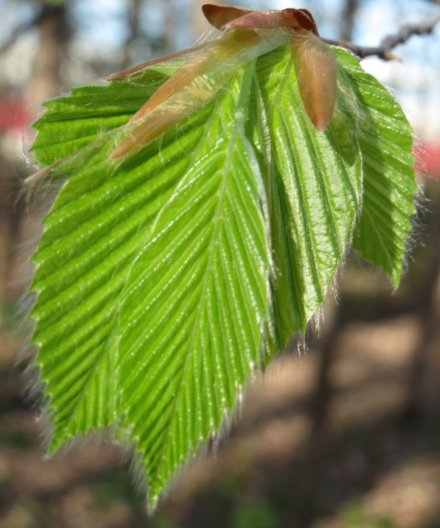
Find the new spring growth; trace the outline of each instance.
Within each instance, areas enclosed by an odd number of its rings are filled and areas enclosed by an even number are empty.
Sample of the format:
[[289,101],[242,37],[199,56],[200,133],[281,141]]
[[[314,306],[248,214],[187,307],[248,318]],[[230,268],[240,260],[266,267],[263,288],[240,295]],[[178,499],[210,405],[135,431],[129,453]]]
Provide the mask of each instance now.
[[110,76],[108,80],[121,80],[150,66],[180,56],[188,58],[183,64],[153,95],[128,122],[132,128],[111,154],[110,159],[119,158],[135,152],[152,141],[175,124],[208,102],[234,73],[250,61],[290,41],[292,57],[300,94],[307,114],[314,127],[321,133],[325,130],[334,112],[337,90],[336,58],[332,49],[320,40],[316,24],[310,12],[304,9],[295,9],[255,11],[235,7],[206,4],[201,8],[209,23],[223,33],[218,39],[157,60],[151,61]]

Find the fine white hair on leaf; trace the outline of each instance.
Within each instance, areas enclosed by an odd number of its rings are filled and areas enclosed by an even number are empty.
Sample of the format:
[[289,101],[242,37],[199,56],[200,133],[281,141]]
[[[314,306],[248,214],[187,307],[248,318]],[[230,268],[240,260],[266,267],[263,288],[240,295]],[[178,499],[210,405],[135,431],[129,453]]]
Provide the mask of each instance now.
[[117,442],[121,447],[121,463],[129,463],[129,472],[131,476],[134,487],[139,494],[146,494],[147,492],[146,479],[147,471],[141,459],[143,453],[136,450],[137,442],[130,442],[124,440]]
[[[231,428],[239,416],[243,406],[243,388],[240,384],[237,388],[235,402],[232,409],[225,408],[219,431],[212,431],[208,438],[200,438],[198,451],[190,450],[185,460],[180,460],[165,491],[165,495],[175,486],[180,476],[192,459],[202,457],[211,450],[216,453],[220,444],[229,434]],[[319,307],[308,323],[305,335],[298,331],[289,341],[286,351],[291,347],[291,351],[295,351],[299,354],[303,352],[316,336],[320,335],[321,329],[325,322],[325,308]],[[143,489],[147,481],[145,464],[142,463],[143,452],[137,452],[136,439],[129,444],[127,440],[130,436],[129,431],[121,431],[118,438],[126,454],[132,458],[132,473],[139,489]],[[35,388],[35,400],[39,398],[45,409],[42,413],[40,420],[48,443],[52,430],[50,423],[51,410],[49,396],[44,396],[44,384],[38,383],[38,379],[40,371],[38,367],[29,366],[29,385]],[[36,188],[40,189],[46,199],[53,198],[53,192],[58,192],[66,180],[63,174],[64,164],[54,167],[56,173],[54,176],[43,171],[43,178],[35,183]],[[99,146],[105,135],[114,148],[119,142],[118,130],[107,133],[102,128],[100,138],[80,151],[76,152],[64,159],[67,167],[74,175],[76,168],[75,161],[82,160],[82,155],[93,155],[95,147]],[[78,434],[67,442],[68,446],[81,445],[92,437],[100,441],[113,441],[113,434],[118,424],[114,424],[110,428],[96,432],[89,430],[86,435]],[[337,299],[337,283],[338,277],[346,265],[347,250],[342,260],[336,269],[335,276],[327,291],[327,299]],[[264,376],[259,375],[258,365],[251,364],[247,386],[255,384],[257,379],[262,379],[264,384]],[[108,174],[108,179],[114,175],[123,160],[121,159],[113,162]],[[360,212],[360,203],[357,208],[350,236],[351,241],[356,220]],[[29,312],[35,300],[36,292],[33,297],[29,296],[29,307],[24,311]],[[267,200],[264,192],[260,192],[263,208],[267,207]],[[36,347],[31,347],[28,352],[33,357],[36,352]],[[158,149],[161,154],[161,140],[158,140]],[[264,338],[263,329],[260,333],[262,342]],[[136,78],[131,78],[129,82],[136,83]],[[260,359],[263,367],[265,357]],[[44,184],[40,188],[39,183]]]
[[[169,475],[169,479],[165,488],[158,497],[158,501],[152,508],[147,501],[147,512],[151,515],[155,512],[159,504],[163,502],[176,488],[183,474],[185,473],[189,466],[199,462],[205,458],[211,453],[216,457],[221,447],[229,440],[231,429],[239,422],[243,409],[245,398],[245,391],[241,385],[239,385],[236,392],[236,398],[232,411],[227,408],[224,409],[222,421],[218,430],[213,427],[208,437],[206,438],[201,437],[197,449],[190,449],[185,460],[181,460],[180,465],[176,466],[173,474]],[[142,460],[143,452],[137,449],[137,439],[125,440],[130,436],[129,432],[119,432],[115,441],[114,437],[109,437],[109,441],[115,442],[121,446],[122,454],[122,461],[130,460],[130,473],[134,482],[135,487],[139,492],[148,494],[148,473]],[[261,379],[264,377],[259,369],[257,368],[249,374],[246,391],[254,385],[256,379]]]
[[217,29],[211,25],[206,20],[206,25],[205,29],[198,39],[196,40],[195,45],[204,44],[216,39],[220,38],[223,34],[223,32],[222,31]]
[[[27,166],[34,168],[35,166],[35,157],[34,153],[30,151],[35,139],[37,132],[31,125],[29,125],[23,128],[22,135],[23,152],[22,155],[24,160]],[[44,114],[44,110],[41,114]]]
[[402,273],[405,274],[408,269],[409,263],[413,258],[414,252],[416,248],[423,244],[423,239],[426,232],[426,216],[432,212],[432,202],[425,196],[423,187],[419,183],[418,188],[418,193],[413,196],[416,213],[411,218],[411,230],[407,235],[405,242],[405,249],[402,264]]
[[[106,428],[100,428],[97,432],[91,428],[84,434],[84,433],[79,432],[74,436],[69,437],[53,455],[45,455],[47,460],[54,458],[62,457],[73,451],[80,451],[86,448],[92,448],[97,451],[101,446],[106,444],[117,445],[114,439],[116,424],[114,423]],[[41,429],[45,435],[43,439],[43,444],[49,445],[51,438],[48,434],[49,429],[51,432],[51,411],[46,409],[41,414],[39,420],[41,425]],[[122,455],[120,459],[122,462]]]

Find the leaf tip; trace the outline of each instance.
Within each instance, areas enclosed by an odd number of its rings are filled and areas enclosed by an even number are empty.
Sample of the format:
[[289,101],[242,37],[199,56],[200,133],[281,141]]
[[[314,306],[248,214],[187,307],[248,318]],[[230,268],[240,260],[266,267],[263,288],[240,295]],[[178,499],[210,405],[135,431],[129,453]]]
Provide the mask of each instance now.
[[322,117],[318,117],[313,123],[318,132],[324,132],[330,120],[329,119],[325,119]]

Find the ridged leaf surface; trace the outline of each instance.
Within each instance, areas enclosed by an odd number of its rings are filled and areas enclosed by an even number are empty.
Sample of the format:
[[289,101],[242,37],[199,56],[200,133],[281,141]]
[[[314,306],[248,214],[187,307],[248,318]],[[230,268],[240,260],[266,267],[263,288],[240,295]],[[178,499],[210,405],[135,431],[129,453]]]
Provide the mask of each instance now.
[[52,172],[52,180],[61,189],[44,222],[44,231],[33,259],[36,267],[32,290],[38,294],[31,316],[37,321],[32,342],[39,347],[36,361],[51,413],[52,431],[50,454],[76,435],[113,426],[117,438],[133,443],[143,468],[150,507],[154,506],[170,480],[197,450],[227,424],[253,368],[263,368],[296,330],[303,330],[313,313],[322,305],[338,265],[352,241],[365,258],[384,268],[397,284],[412,205],[413,183],[410,127],[391,95],[346,52],[338,49],[338,98],[335,113],[325,133],[317,133],[309,121],[300,98],[289,50],[283,46],[238,69],[208,103],[146,147],[122,160],[107,159],[126,132],[124,125],[182,61],[155,66],[116,82],[75,87],[69,95],[44,103],[48,111],[33,125],[38,132],[32,150],[41,166],[62,160]]
[[[416,213],[412,197],[417,191],[413,167],[415,159],[412,153],[412,130],[402,110],[391,94],[373,77],[362,70],[353,56],[338,50],[341,77],[341,90],[355,122],[363,159],[364,185],[362,215],[357,225],[352,246],[359,251],[364,258],[387,272],[396,288],[399,284],[407,235],[411,230],[411,216]],[[342,90],[343,85],[354,92],[354,98]]]

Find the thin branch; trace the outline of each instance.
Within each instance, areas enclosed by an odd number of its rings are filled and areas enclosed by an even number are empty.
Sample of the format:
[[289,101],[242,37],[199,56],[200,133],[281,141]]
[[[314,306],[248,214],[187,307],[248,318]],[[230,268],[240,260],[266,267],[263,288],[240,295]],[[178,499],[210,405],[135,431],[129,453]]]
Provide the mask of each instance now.
[[440,20],[440,12],[428,20],[417,24],[409,24],[401,27],[396,34],[385,37],[379,46],[373,47],[358,46],[350,42],[327,39],[322,39],[325,43],[345,48],[349,50],[362,59],[369,56],[377,56],[385,61],[392,60],[402,60],[390,52],[391,50],[400,44],[404,43],[413,35],[419,35],[430,34],[433,30],[435,26]]

